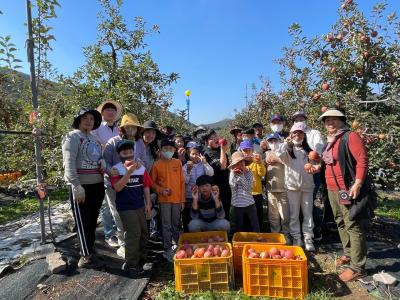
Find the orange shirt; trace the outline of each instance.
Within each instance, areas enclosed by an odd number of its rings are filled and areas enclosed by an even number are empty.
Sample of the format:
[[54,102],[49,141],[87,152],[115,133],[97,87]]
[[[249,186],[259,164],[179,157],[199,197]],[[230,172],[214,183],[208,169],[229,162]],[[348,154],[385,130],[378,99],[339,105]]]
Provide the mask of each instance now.
[[[154,163],[151,173],[151,177],[153,182],[152,188],[158,195],[158,201],[161,203],[185,203],[185,181],[182,170],[182,164],[180,160],[173,158],[170,160],[164,159],[160,159]],[[171,190],[171,194],[167,196],[162,195],[162,191],[167,188]]]

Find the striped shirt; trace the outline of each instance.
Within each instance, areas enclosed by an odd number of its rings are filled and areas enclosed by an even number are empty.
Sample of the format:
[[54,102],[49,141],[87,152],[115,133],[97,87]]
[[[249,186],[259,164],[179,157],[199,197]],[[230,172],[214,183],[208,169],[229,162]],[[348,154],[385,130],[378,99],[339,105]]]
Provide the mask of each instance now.
[[218,208],[215,207],[215,202],[211,195],[208,199],[203,200],[201,194],[199,194],[198,206],[198,210],[191,209],[191,218],[194,219],[200,219],[206,222],[212,222],[217,219],[222,219],[225,217],[225,213],[222,205]]
[[187,165],[186,163],[183,167],[183,174],[185,178],[185,186],[186,190],[185,194],[187,199],[191,199],[192,197],[192,188],[196,183],[197,178],[198,178],[203,175],[213,176],[214,175],[214,171],[212,167],[207,163],[204,164],[201,162],[198,163],[193,165],[192,169],[191,169],[190,173],[187,173]]
[[247,170],[244,174],[236,174],[232,171],[230,172],[229,183],[231,188],[232,194],[232,198],[231,202],[232,206],[237,207],[246,207],[251,205],[255,203],[252,195],[253,177],[252,172]]

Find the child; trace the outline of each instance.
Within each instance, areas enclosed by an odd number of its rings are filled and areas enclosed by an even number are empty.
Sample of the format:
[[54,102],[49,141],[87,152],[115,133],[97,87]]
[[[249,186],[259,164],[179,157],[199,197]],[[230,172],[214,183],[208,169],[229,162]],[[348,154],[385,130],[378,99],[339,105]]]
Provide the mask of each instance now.
[[183,174],[185,178],[186,188],[186,198],[185,207],[182,214],[182,220],[184,231],[187,232],[188,230],[188,225],[191,219],[192,195],[192,189],[196,184],[196,180],[201,176],[205,174],[209,176],[213,176],[214,172],[213,168],[207,163],[206,159],[200,152],[197,143],[193,142],[189,142],[187,146],[188,150],[187,149],[189,160],[183,167]]
[[143,271],[143,265],[147,256],[146,246],[147,248],[148,234],[146,217],[151,211],[150,186],[152,185],[152,181],[144,167],[133,160],[134,154],[134,142],[129,140],[120,140],[117,145],[117,152],[121,161],[112,168],[118,171],[119,175],[110,177],[112,185],[116,192],[116,207],[121,219],[124,228],[125,244],[125,262],[121,268],[132,276],[136,276]]
[[230,223],[225,219],[225,214],[222,203],[219,198],[219,190],[218,186],[214,185],[212,177],[207,175],[203,175],[197,178],[196,183],[192,189],[192,198],[193,200],[191,210],[192,219],[188,226],[190,232],[207,231],[225,231],[229,232],[230,228]]
[[281,161],[274,152],[279,148],[281,137],[278,133],[272,133],[267,136],[267,140],[270,150],[267,151],[265,159],[267,166],[267,176],[266,185],[268,193],[268,216],[271,232],[276,233],[282,232],[285,236],[286,242],[289,246],[291,244],[291,240],[289,232],[289,217],[290,219],[289,207],[285,187],[285,168]]
[[264,164],[261,158],[261,155],[257,153],[253,153],[253,143],[249,140],[244,140],[240,145],[240,150],[243,152],[247,166],[247,169],[251,171],[253,175],[253,180],[252,193],[255,203],[257,212],[258,222],[261,229],[263,222],[263,203],[264,199],[262,193],[262,179],[266,174],[266,169]]
[[[285,165],[285,183],[290,211],[290,233],[293,239],[293,245],[300,246],[305,245],[306,251],[316,251],[313,242],[313,217],[312,213],[313,209],[313,192],[314,186],[313,175],[304,170],[304,166],[308,161],[308,154],[311,150],[305,138],[304,125],[300,124],[294,124],[291,129],[290,136],[286,139],[284,143],[280,145],[277,151],[277,155]],[[302,227],[304,238],[304,245],[301,238],[300,222],[299,219],[300,207],[303,215],[303,222]]]
[[179,227],[181,210],[184,208],[185,200],[185,181],[182,170],[182,165],[180,160],[173,158],[173,156],[176,150],[174,141],[163,139],[160,144],[160,159],[154,163],[151,174],[153,182],[152,188],[158,195],[158,200],[160,204],[163,242],[164,250],[163,255],[169,262],[173,262],[173,258],[174,252],[172,248],[172,239],[177,244],[179,236]]
[[260,230],[257,216],[257,212],[254,199],[252,195],[253,177],[252,172],[245,167],[245,157],[242,152],[238,151],[232,154],[232,162],[229,166],[230,170],[229,182],[232,193],[232,198],[231,205],[233,206],[235,223],[235,231],[243,231],[244,219],[246,215],[250,222],[250,227],[253,232],[259,232]]

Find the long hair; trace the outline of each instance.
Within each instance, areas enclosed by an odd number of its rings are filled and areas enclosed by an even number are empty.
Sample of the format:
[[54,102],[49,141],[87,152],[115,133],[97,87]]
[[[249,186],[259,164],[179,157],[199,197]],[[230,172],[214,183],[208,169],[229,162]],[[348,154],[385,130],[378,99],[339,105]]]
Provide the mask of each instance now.
[[[308,155],[311,150],[312,152],[312,150],[307,141],[306,133],[305,135],[304,133],[304,138],[302,143],[301,145],[303,149],[307,154]],[[294,144],[293,143],[289,143],[288,148],[287,150],[289,154],[292,159],[296,159],[293,148]]]

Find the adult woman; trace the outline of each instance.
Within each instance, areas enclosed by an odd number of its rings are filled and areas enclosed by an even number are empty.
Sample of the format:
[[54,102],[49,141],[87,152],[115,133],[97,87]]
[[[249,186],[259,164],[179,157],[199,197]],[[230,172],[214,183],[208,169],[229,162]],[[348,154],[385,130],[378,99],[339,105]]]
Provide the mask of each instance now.
[[145,166],[146,170],[150,173],[154,162],[158,157],[158,152],[159,150],[158,145],[158,141],[161,135],[160,131],[159,131],[155,122],[153,121],[146,121],[143,125],[144,130],[143,133],[143,140],[145,147],[146,153]]
[[140,161],[145,165],[146,157],[145,146],[140,136],[140,132],[143,128],[134,114],[128,113],[123,115],[119,129],[119,135],[108,140],[108,141],[104,149],[103,155],[107,168],[107,172],[105,179],[107,188],[106,191],[107,200],[117,228],[117,234],[118,242],[120,246],[117,251],[118,256],[124,257],[125,253],[124,242],[124,232],[122,222],[118,213],[115,202],[116,196],[115,190],[111,186],[108,175],[112,176],[112,167],[120,162],[120,157],[117,151],[117,145],[120,140],[124,139],[134,141],[134,159]]
[[336,109],[329,109],[323,114],[319,118],[324,124],[327,131],[327,137],[328,143],[323,152],[323,161],[325,165],[325,179],[328,192],[328,196],[343,247],[344,251],[344,255],[337,259],[336,266],[349,266],[342,271],[339,276],[342,281],[352,281],[362,276],[364,272],[366,262],[367,248],[365,233],[362,224],[362,215],[356,216],[352,216],[352,210],[356,201],[367,194],[368,187],[364,183],[367,175],[368,165],[368,161],[366,149],[360,136],[354,132],[350,132],[345,123],[346,119],[345,115],[340,111]]
[[101,157],[102,150],[101,145],[95,136],[91,134],[91,131],[99,127],[102,119],[101,115],[98,111],[81,108],[74,117],[72,126],[74,130],[68,133],[63,140],[62,144],[63,162],[65,173],[65,179],[70,185],[70,197],[71,205],[81,247],[81,257],[78,263],[78,267],[87,267],[94,266],[94,262],[92,258],[94,242],[95,242],[95,231],[100,208],[104,197],[103,177],[101,171],[105,170],[105,164]]

